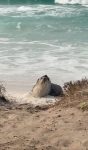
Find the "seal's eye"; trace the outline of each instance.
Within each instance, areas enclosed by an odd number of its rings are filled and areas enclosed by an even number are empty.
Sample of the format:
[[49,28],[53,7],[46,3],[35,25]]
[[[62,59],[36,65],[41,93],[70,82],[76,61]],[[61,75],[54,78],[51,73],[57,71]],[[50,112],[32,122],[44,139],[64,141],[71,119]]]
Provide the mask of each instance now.
[[39,80],[39,78],[37,81],[38,84]]
[[44,79],[44,77],[41,77],[41,79]]

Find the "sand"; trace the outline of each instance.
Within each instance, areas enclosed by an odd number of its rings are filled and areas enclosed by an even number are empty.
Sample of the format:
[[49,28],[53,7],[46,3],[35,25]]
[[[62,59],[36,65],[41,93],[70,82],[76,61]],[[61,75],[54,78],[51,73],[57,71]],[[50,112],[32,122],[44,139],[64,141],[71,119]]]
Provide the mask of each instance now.
[[26,105],[21,105],[23,106],[15,107],[17,106],[11,107],[0,107],[0,150],[87,150],[88,148],[88,113],[87,111],[83,112],[83,111],[76,108],[64,108],[57,106],[47,109],[42,110],[35,108],[37,109],[31,109],[30,106]]
[[71,83],[68,89],[69,97],[68,94],[63,97],[62,97],[61,101],[59,101],[53,105],[34,106],[30,104],[26,104],[10,103],[8,101],[2,100],[2,102],[0,98],[0,150],[88,150],[88,84],[83,84],[88,82],[86,81],[82,81],[81,84],[77,82],[73,84]]

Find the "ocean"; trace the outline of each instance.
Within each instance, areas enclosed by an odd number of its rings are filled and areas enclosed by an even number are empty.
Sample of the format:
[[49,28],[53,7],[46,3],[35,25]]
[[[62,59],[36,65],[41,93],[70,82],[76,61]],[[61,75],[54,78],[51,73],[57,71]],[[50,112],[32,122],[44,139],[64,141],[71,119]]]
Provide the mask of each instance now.
[[76,80],[80,79],[84,77],[88,77],[88,0],[55,0],[57,1],[49,0],[0,0],[0,81],[4,82],[6,86],[8,91],[12,91],[21,93],[22,92],[30,90],[35,83],[38,78],[43,75],[47,74],[50,78],[52,82],[63,85],[65,81],[66,82],[72,80]]

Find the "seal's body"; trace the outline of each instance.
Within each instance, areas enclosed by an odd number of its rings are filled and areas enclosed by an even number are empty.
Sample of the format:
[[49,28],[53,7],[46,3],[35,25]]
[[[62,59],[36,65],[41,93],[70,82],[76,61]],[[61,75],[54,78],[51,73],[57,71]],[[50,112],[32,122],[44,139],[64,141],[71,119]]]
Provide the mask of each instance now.
[[51,90],[51,82],[48,76],[46,75],[43,76],[37,80],[36,84],[35,85],[32,90],[32,96],[37,97],[43,97],[49,95],[49,94]]
[[63,96],[63,91],[61,86],[56,84],[51,83],[51,89],[49,95],[54,96]]

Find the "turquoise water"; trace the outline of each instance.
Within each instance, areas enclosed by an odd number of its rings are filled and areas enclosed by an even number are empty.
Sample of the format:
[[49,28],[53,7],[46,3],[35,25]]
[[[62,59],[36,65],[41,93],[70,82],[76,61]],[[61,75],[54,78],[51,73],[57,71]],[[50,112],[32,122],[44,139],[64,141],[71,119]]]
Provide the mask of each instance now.
[[[44,4],[34,4],[36,5],[28,4],[23,3],[19,5],[10,5],[11,1],[8,1],[8,5],[0,5],[0,80],[4,80],[8,86],[13,90],[22,85],[21,90],[25,85],[25,89],[30,88],[39,76],[46,74],[50,76],[53,82],[62,84],[67,81],[72,80],[79,79],[83,77],[88,76],[88,8],[87,1],[81,1],[81,4],[75,4],[71,1],[66,1],[62,1],[65,4],[48,4],[50,5]],[[77,3],[80,2],[76,0],[75,2]],[[66,4],[70,2],[72,4]]]

